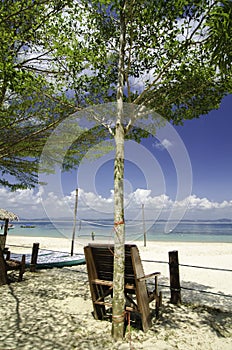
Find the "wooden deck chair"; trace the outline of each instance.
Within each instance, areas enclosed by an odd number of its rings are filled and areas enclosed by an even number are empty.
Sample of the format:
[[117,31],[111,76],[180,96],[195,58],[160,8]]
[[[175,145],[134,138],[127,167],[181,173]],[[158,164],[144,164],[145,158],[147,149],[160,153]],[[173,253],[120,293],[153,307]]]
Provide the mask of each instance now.
[[10,258],[10,253],[8,250],[6,253],[6,258],[4,252],[0,247],[0,285],[6,284],[9,283],[9,280],[7,275],[8,271],[19,271],[18,281],[22,281],[23,275],[25,271],[25,255],[22,255],[22,257],[21,261],[13,259]]
[[[158,293],[158,277],[161,273],[157,272],[145,276],[141,260],[138,249],[136,245],[125,245],[125,286],[124,290],[126,303],[125,304],[125,310],[140,316],[143,331],[147,331],[151,325],[152,314],[149,307],[149,303],[154,300],[156,300],[156,315],[158,316],[159,307],[161,303],[161,293]],[[94,309],[93,314],[96,319],[103,319],[112,306],[113,286],[113,274],[114,252],[114,246],[105,244],[90,244],[84,248],[91,295]],[[153,291],[149,291],[146,283],[147,279],[153,277],[155,280]]]

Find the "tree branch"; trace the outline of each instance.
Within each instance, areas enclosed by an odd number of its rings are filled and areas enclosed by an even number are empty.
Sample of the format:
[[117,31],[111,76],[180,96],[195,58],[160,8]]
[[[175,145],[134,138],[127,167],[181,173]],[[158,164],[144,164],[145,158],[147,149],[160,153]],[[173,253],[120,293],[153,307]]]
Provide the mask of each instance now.
[[162,76],[166,73],[168,69],[172,64],[175,58],[176,58],[183,48],[185,48],[185,49],[193,44],[192,39],[195,34],[198,30],[208,15],[210,11],[215,5],[218,2],[213,2],[206,13],[202,17],[198,24],[195,28],[188,39],[187,37],[186,40],[182,43],[163,68],[160,72],[154,79],[152,83],[148,85],[146,89],[132,102],[138,105],[140,101],[156,83],[156,82],[160,80]]

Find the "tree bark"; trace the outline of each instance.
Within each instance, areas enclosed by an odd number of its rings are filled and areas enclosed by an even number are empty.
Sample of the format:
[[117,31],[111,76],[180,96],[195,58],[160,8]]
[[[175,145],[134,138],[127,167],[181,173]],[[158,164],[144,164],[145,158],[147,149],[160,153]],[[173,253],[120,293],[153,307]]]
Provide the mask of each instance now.
[[123,339],[124,334],[124,310],[125,306],[124,287],[125,252],[125,234],[124,211],[124,149],[125,133],[123,123],[123,98],[124,76],[124,67],[126,26],[125,21],[125,12],[126,0],[121,2],[120,21],[120,48],[119,52],[118,75],[117,102],[117,118],[115,132],[115,146],[116,150],[114,168],[114,274],[113,279],[114,287],[112,319],[112,335],[115,340]]
[[121,124],[117,126],[116,131],[115,139],[116,145],[115,168],[114,173],[114,274],[113,278],[114,288],[113,304],[112,325],[112,335],[115,340],[122,339],[124,334],[124,307],[125,303],[124,290],[124,276],[125,254],[125,235],[124,212],[124,186],[123,182],[124,176],[124,132],[123,127]]

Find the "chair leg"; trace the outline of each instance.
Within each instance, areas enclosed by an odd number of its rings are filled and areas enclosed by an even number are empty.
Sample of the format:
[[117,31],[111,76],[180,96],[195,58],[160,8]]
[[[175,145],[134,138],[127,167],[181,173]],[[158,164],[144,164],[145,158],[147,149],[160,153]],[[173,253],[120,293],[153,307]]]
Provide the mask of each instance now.
[[148,331],[148,330],[151,326],[151,314],[149,309],[146,313],[146,311],[143,311],[141,314],[142,328],[144,332]]
[[[92,301],[93,299],[93,303],[94,313],[93,311],[94,317],[95,319],[102,320],[106,314],[106,309],[104,303],[103,305],[95,304],[95,301],[99,299],[101,297],[103,297],[104,293],[102,286],[96,285],[94,286],[93,287],[93,293],[94,295]],[[103,300],[104,302],[104,297]]]
[[160,317],[159,316],[159,308],[161,307],[162,303],[162,292],[160,292],[159,295],[156,296],[156,318]]

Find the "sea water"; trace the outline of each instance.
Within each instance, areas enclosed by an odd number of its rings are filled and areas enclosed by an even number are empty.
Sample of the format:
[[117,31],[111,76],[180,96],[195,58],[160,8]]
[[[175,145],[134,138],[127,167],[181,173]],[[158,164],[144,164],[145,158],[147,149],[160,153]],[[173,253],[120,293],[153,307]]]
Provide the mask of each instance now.
[[[172,229],[167,232],[167,226],[165,221],[152,222],[148,221],[143,222],[139,221],[126,222],[126,241],[135,242],[144,239],[145,236],[148,241],[168,241],[191,242],[217,242],[232,243],[232,222],[210,221],[182,221],[171,225]],[[14,229],[10,230],[9,234],[20,236],[49,237],[62,238],[71,239],[74,231],[76,240],[83,238],[96,241],[100,239],[112,240],[117,226],[114,228],[113,221],[109,220],[94,221],[82,220],[77,221],[75,228],[72,221],[47,221],[43,220],[27,221],[14,222]],[[27,226],[26,228],[20,226]]]

